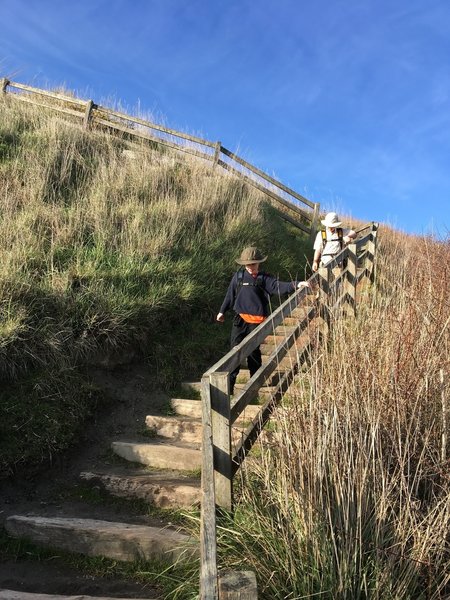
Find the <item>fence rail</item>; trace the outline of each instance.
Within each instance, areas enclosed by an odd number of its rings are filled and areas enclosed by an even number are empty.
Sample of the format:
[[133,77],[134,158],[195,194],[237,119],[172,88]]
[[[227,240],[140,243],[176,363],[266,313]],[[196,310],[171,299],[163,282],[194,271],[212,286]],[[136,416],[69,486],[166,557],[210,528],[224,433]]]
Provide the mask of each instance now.
[[133,138],[144,140],[195,156],[209,162],[214,166],[219,167],[236,176],[265,194],[271,204],[278,208],[280,217],[302,230],[313,238],[316,231],[320,209],[320,204],[311,201],[224,147],[220,141],[215,142],[171,129],[155,123],[98,105],[92,100],[82,100],[71,96],[49,91],[10,81],[4,77],[0,82],[0,90],[3,96],[61,113],[71,118],[75,118],[84,128],[100,128],[120,133]]
[[[223,600],[219,592],[221,579],[217,562],[216,518],[219,510],[233,511],[233,479],[270,416],[293,380],[300,366],[309,356],[317,328],[312,326],[315,319],[322,319],[328,331],[339,311],[344,309],[352,315],[356,313],[357,293],[358,287],[364,279],[374,281],[378,224],[372,223],[358,232],[370,231],[346,247],[325,267],[320,268],[308,281],[311,288],[300,288],[275,310],[260,326],[216,363],[203,375],[201,390],[203,416],[201,550],[200,600]],[[268,341],[273,342],[273,349],[267,359],[239,393],[231,400],[230,396],[229,375],[255,348]],[[232,426],[263,386],[274,374],[279,376],[277,384],[273,386],[269,397],[261,406],[259,411],[235,445],[232,439]],[[319,292],[312,305],[307,303],[311,290],[317,288]],[[252,595],[244,595],[249,600],[257,599],[256,585]]]

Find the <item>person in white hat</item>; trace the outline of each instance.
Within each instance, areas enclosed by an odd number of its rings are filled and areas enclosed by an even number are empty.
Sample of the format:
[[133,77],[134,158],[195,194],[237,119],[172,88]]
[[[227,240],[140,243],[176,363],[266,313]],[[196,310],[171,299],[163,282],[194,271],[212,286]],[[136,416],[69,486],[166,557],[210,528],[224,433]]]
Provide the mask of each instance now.
[[[282,282],[275,277],[260,269],[260,265],[267,259],[258,248],[252,246],[244,249],[236,262],[242,267],[233,275],[216,320],[224,323],[226,312],[231,309],[235,312],[231,334],[231,348],[237,345],[262,322],[266,319],[270,311],[270,295],[283,295],[291,293],[296,289],[304,286],[309,287],[308,282],[300,281]],[[252,377],[261,366],[262,361],[260,349],[258,346],[247,358],[247,364]],[[230,375],[230,394],[234,394],[234,386],[240,369],[238,366]]]
[[329,262],[342,250],[344,246],[351,242],[356,236],[356,232],[352,229],[340,227],[342,224],[338,216],[335,212],[329,212],[321,222],[326,229],[317,233],[314,244],[314,255],[312,269],[315,273],[320,266],[324,266]]

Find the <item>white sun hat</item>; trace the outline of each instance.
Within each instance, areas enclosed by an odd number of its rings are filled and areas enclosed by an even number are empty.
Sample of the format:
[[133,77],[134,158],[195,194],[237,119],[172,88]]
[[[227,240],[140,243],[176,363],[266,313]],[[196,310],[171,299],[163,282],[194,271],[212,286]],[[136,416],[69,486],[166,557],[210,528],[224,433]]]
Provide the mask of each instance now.
[[330,212],[326,214],[325,219],[321,220],[322,225],[326,227],[338,227],[342,224],[336,212]]

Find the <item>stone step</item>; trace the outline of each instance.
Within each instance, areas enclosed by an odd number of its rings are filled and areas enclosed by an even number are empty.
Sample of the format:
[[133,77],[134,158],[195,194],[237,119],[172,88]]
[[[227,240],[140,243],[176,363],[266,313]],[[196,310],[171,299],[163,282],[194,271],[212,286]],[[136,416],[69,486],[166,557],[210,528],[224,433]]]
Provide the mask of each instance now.
[[201,450],[189,447],[180,445],[157,442],[140,443],[121,441],[112,442],[111,448],[116,454],[129,461],[146,465],[154,468],[193,471],[201,468]]
[[[297,338],[294,343],[289,349],[286,356],[291,356],[295,358],[299,352],[300,352],[310,343],[312,339],[315,339],[315,335],[311,337],[310,333],[304,333]],[[276,346],[272,343],[264,343],[260,345],[260,350],[262,355],[267,356],[271,355],[274,351]],[[278,338],[278,336],[275,337]]]
[[[298,363],[298,352],[292,352],[288,355],[285,355],[278,363],[278,368],[286,370],[289,370]],[[262,363],[263,365],[268,362],[270,354],[262,354]]]
[[[179,415],[191,416],[192,417],[201,418],[201,401],[197,400],[175,399],[171,399],[170,403],[172,409]],[[252,420],[260,410],[260,407],[255,405],[248,405],[237,422],[241,420],[246,421]]]
[[[157,436],[173,440],[175,442],[183,442],[191,444],[200,449],[202,441],[202,424],[200,420],[195,420],[189,417],[177,416],[146,416],[146,426],[152,430]],[[252,419],[246,410],[240,416],[232,427],[231,435],[234,442],[240,439],[242,432]]]
[[299,321],[299,319],[295,317],[285,317],[285,318],[282,324],[281,323],[281,327],[294,327],[298,325]]
[[197,478],[184,476],[180,474],[176,475],[172,472],[145,472],[133,470],[122,470],[118,469],[110,472],[84,472],[80,473],[80,479],[90,485],[98,487],[117,497],[134,498],[140,498],[160,508],[178,508],[191,506],[200,502],[200,480]]
[[39,545],[92,556],[101,556],[122,561],[149,560],[162,560],[173,563],[187,553],[191,556],[198,553],[198,547],[194,540],[188,536],[172,529],[90,519],[48,517],[13,515],[6,519],[5,527],[9,535],[15,538],[25,538]]
[[290,316],[297,319],[299,321],[303,320],[309,312],[311,309],[311,305],[307,305],[309,306],[300,306],[296,308],[292,311]]
[[173,416],[147,415],[145,421],[146,427],[151,430],[157,435],[161,437],[174,439],[191,444],[201,444],[202,434],[202,420],[191,417]]
[[0,589],[0,600],[133,600],[130,598],[105,597],[81,595],[72,595],[72,596],[57,594],[58,595],[38,593],[33,593],[4,589]]
[[279,324],[274,330],[273,333],[277,335],[281,335],[285,337],[295,331],[297,327],[292,325],[283,324]]
[[[270,398],[275,391],[276,390],[276,386],[264,386],[259,389],[256,396],[264,400]],[[235,386],[234,391],[235,389],[235,396],[243,391],[247,384],[243,383],[236,383]]]
[[[279,381],[285,371],[282,369],[278,369],[272,373],[265,382],[265,385],[269,386],[276,385]],[[242,383],[246,384],[250,379],[250,373],[248,369],[241,369],[237,378],[236,383]]]
[[[275,346],[271,344],[260,344],[260,349],[262,356],[269,356],[274,352],[275,348]],[[298,349],[297,345],[294,344],[288,351],[285,355],[286,356],[290,356],[294,359],[296,357],[298,353]]]

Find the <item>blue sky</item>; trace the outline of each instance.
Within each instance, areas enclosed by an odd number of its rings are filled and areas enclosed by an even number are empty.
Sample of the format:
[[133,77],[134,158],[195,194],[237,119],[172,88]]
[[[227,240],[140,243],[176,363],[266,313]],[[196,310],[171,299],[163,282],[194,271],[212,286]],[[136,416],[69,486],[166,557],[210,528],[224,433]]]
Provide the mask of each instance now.
[[70,3],[59,0],[1,0],[0,5],[0,76],[39,87],[53,88],[62,85],[100,104],[115,100],[131,112],[140,111],[173,128],[202,136],[222,144],[325,208],[366,220],[382,221],[410,233],[431,233],[447,237],[450,227],[450,4],[447,0],[230,0],[223,4],[212,0],[80,0]]

